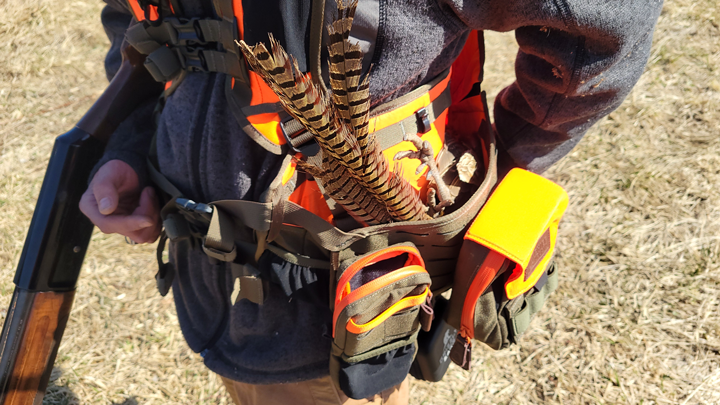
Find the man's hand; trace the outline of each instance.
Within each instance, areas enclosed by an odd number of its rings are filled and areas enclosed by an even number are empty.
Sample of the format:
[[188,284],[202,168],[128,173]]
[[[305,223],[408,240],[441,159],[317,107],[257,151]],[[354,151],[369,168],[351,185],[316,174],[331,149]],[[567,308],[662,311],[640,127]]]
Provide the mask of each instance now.
[[160,234],[161,228],[158,200],[153,187],[147,187],[140,192],[138,176],[135,171],[125,162],[118,160],[111,160],[102,166],[94,176],[87,190],[82,196],[79,206],[81,211],[104,233],[117,233],[127,237],[137,243],[150,243],[155,241]]

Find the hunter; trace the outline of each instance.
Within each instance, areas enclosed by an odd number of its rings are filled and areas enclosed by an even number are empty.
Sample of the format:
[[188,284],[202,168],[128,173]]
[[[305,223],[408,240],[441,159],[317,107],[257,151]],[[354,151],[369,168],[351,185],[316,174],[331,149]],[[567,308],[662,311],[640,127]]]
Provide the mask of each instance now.
[[[237,45],[263,43],[270,49],[269,33],[297,61],[298,71],[308,72],[318,86],[332,87],[326,46],[333,40],[326,27],[338,17],[338,4],[331,0],[107,0],[101,19],[112,45],[104,63],[110,80],[121,64],[121,49],[128,42],[149,57],[146,65],[157,81],[166,82],[164,93],[137,108],[115,131],[79,207],[103,233],[119,233],[134,243],[154,243],[165,229],[162,244],[168,239],[173,277],[161,272],[158,277],[171,285],[182,332],[190,348],[201,355],[206,366],[220,376],[236,404],[408,404],[406,369],[399,384],[363,399],[350,399],[332,380],[329,367],[334,332],[328,285],[335,281],[326,267],[285,259],[276,242],[265,247],[264,233],[256,232],[247,240],[261,246],[256,257],[237,242],[225,249],[210,247],[211,234],[197,236],[197,225],[213,213],[210,202],[228,200],[266,203],[299,130],[290,128],[288,116]],[[515,32],[519,48],[515,64],[516,81],[501,91],[495,99],[492,121],[498,148],[498,178],[516,166],[540,174],[573,149],[592,125],[618,107],[640,77],[649,55],[654,27],[662,7],[662,0],[472,0],[411,0],[405,1],[361,0],[357,3],[348,41],[362,50],[361,74],[369,74],[369,107],[372,114],[422,86],[452,86],[461,79],[453,74],[449,84],[442,79],[471,38],[480,56],[478,70],[482,72],[482,31]],[[412,131],[421,134],[444,124],[446,106],[431,103],[411,113]],[[160,209],[197,213],[183,238],[176,222],[169,222]],[[182,209],[168,205],[168,197],[184,197]],[[447,122],[446,139],[464,122]],[[480,94],[479,88],[471,88],[458,100]],[[298,146],[296,156],[315,153]],[[319,217],[330,212],[327,207],[315,212]],[[294,183],[300,174],[289,172]],[[475,148],[482,143],[465,140]]]

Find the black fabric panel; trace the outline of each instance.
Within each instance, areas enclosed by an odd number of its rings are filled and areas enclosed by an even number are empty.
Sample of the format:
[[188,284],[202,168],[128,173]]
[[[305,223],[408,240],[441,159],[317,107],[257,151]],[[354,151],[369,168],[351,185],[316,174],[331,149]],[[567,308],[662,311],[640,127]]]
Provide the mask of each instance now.
[[258,268],[263,269],[268,269],[270,273],[270,280],[279,286],[288,298],[289,297],[320,305],[326,305],[329,300],[328,294],[329,274],[327,270],[311,268],[302,266],[285,261],[270,251],[266,250],[259,259],[258,264]]
[[340,360],[340,366],[338,380],[341,390],[349,397],[357,400],[371,397],[402,382],[406,377],[413,361],[415,350],[415,343],[390,351],[367,360],[351,364]]
[[309,52],[309,41],[311,0],[269,0],[257,1],[243,0],[244,22],[244,40],[250,45],[262,42],[269,46],[268,33],[272,33],[289,54],[297,58],[300,70],[306,72],[308,64],[307,60]]
[[395,257],[383,260],[366,267],[354,275],[350,281],[351,288],[354,290],[378,278],[404,267],[408,259],[408,253],[404,253]]

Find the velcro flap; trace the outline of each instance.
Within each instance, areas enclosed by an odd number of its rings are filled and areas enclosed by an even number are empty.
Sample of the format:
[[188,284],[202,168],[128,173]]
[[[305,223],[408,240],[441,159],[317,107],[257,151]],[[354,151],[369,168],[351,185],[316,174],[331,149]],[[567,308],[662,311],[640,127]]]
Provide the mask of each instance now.
[[513,261],[516,265],[505,286],[508,298],[512,299],[526,292],[538,281],[554,252],[558,224],[568,204],[568,196],[562,187],[538,175],[522,169],[513,169],[502,181],[486,203],[466,234],[465,239],[473,241],[497,252]]

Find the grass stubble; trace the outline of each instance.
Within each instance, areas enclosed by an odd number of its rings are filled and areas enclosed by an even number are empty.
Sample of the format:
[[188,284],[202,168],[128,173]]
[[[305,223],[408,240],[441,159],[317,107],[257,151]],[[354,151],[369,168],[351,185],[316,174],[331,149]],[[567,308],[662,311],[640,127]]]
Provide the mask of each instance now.
[[[471,373],[452,366],[441,384],[414,382],[410,391],[412,404],[720,404],[720,81],[720,6],[713,0],[667,0],[659,22],[648,67],[636,87],[621,107],[593,127],[578,147],[545,174],[566,188],[572,201],[561,225],[559,240],[560,287],[532,323],[521,344],[497,353],[476,344]],[[204,368],[200,357],[188,349],[180,333],[171,295],[161,298],[154,287],[155,264],[152,246],[127,246],[121,237],[94,233],[78,288],[74,306],[44,404],[153,404],[230,403],[218,378]],[[13,287],[12,279],[55,136],[72,127],[107,85],[102,64],[108,44],[99,21],[101,1],[0,0],[0,145],[0,321],[4,320]],[[487,57],[485,86],[492,100],[499,90],[513,80],[513,60],[517,47],[511,34],[486,33]]]

